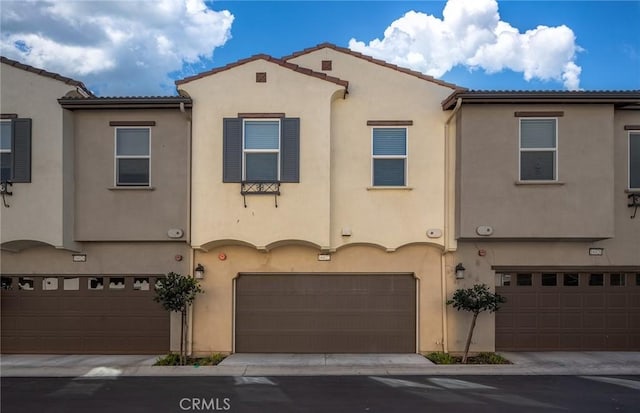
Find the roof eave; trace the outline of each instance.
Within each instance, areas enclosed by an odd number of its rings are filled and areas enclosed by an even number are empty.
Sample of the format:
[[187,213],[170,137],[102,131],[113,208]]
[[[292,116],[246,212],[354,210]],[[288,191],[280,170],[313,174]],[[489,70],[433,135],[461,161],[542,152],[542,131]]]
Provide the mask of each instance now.
[[60,98],[58,101],[62,108],[70,110],[85,109],[157,109],[192,108],[192,100],[188,98],[177,97],[163,98],[123,97],[121,98]]
[[519,104],[541,104],[550,103],[557,104],[561,103],[584,104],[604,104],[627,105],[635,105],[640,104],[640,91],[529,91],[502,92],[480,91],[456,91],[446,98],[442,103],[443,110],[449,110],[454,107],[458,98],[462,98],[464,103],[489,104],[506,104],[510,103]]

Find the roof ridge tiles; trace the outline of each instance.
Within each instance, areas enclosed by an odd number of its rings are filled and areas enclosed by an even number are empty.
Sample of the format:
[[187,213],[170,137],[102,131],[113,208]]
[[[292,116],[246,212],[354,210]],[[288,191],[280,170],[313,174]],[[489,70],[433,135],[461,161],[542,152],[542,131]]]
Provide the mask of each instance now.
[[316,72],[311,69],[303,67],[291,62],[265,54],[257,54],[247,58],[241,59],[221,67],[214,68],[210,70],[202,72],[198,74],[181,79],[175,81],[176,86],[211,75],[219,73],[256,60],[265,60],[296,72],[331,82],[342,86],[348,88],[349,82],[335,77],[326,76],[324,73]]
[[45,77],[60,81],[66,84],[77,87],[81,89],[85,92],[91,97],[95,96],[82,82],[62,75],[57,73],[48,71],[44,69],[25,64],[15,60],[8,58],[4,56],[0,56],[0,62],[19,69],[23,70]]
[[467,89],[457,85],[437,79],[432,76],[407,68],[399,66],[371,56],[343,47],[328,42],[324,42],[315,46],[304,49],[282,57],[282,60],[286,61],[324,48],[329,48],[370,62],[394,70],[428,81],[456,90],[465,90]]

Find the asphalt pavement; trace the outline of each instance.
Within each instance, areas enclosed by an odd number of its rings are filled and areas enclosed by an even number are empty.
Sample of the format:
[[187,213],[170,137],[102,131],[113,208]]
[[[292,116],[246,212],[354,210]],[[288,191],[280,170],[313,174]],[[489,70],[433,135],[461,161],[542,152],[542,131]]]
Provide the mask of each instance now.
[[80,378],[58,377],[15,377],[2,379],[0,406],[2,413],[31,413],[36,412],[59,413],[124,413],[220,411],[239,413],[323,413],[384,412],[405,413],[427,412],[450,413],[470,412],[479,413],[566,413],[637,412],[640,401],[640,376],[597,376],[535,375],[507,376],[503,375],[445,376],[420,375],[416,376],[361,375],[357,376],[333,376],[137,377]]
[[372,375],[381,376],[422,375],[640,375],[640,352],[499,352],[513,363],[508,365],[437,365],[418,354],[233,354],[216,366],[153,366],[159,355],[0,355],[0,377],[100,377],[165,376],[330,376]]

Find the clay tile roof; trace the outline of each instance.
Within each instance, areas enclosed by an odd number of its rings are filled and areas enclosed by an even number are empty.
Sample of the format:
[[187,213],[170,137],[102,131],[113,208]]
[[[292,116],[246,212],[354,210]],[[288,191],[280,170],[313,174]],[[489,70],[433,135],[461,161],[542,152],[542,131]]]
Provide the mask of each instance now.
[[296,57],[310,53],[325,48],[329,48],[343,53],[348,54],[375,64],[389,68],[433,83],[456,90],[467,90],[454,84],[439,80],[433,77],[420,72],[398,66],[387,62],[352,50],[344,47],[337,46],[331,43],[321,43],[316,46],[304,49],[282,58],[283,61],[287,61]]
[[50,78],[81,89],[89,96],[94,96],[92,92],[81,82],[61,75],[56,73],[51,72],[28,65],[19,62],[0,55],[0,61],[5,64],[12,66],[16,68],[40,75],[41,76]]
[[348,88],[348,81],[343,80],[336,77],[326,75],[325,73],[316,72],[310,69],[301,67],[295,64],[264,54],[258,54],[248,58],[242,59],[224,66],[207,71],[182,79],[176,80],[175,83],[177,86],[198,79],[225,71],[256,60],[264,60],[276,64],[280,66],[297,72],[306,75],[337,84],[346,88]]

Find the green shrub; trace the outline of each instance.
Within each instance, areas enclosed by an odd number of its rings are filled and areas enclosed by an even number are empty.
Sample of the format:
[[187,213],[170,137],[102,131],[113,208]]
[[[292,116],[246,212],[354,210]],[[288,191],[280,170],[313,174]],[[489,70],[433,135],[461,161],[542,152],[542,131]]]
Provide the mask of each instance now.
[[154,366],[169,366],[180,365],[180,355],[178,354],[171,353],[167,355],[162,357],[159,357]]
[[220,362],[226,358],[226,356],[222,354],[218,353],[215,353],[207,357],[197,358],[195,363],[194,364],[198,365],[207,366],[211,366],[219,364]]
[[[218,364],[227,357],[222,354],[218,353],[214,353],[209,356],[205,357],[186,357],[184,365],[203,366],[213,366]],[[180,354],[171,353],[165,356],[159,358],[153,366],[177,366],[181,365]]]
[[431,361],[436,364],[456,364],[457,361],[456,358],[447,353],[439,352],[433,352],[426,355],[426,357]]
[[512,364],[508,360],[498,354],[494,353],[486,352],[482,352],[473,357],[470,358],[469,362],[472,364]]
[[[511,364],[511,362],[496,353],[487,352],[483,352],[473,356],[468,357],[466,361],[467,364]],[[426,355],[425,357],[436,364],[464,364],[461,356],[453,356],[448,353],[437,352],[433,352]]]

